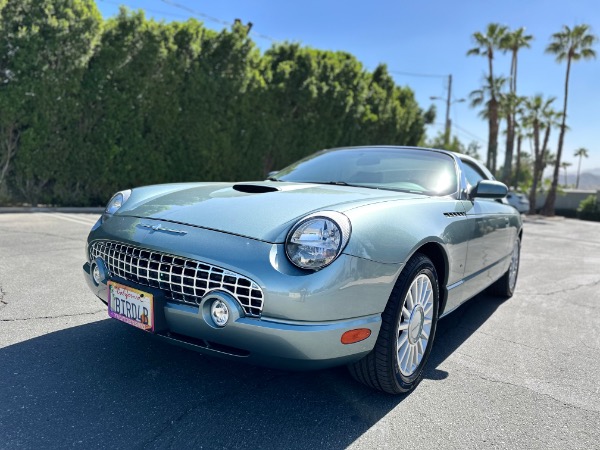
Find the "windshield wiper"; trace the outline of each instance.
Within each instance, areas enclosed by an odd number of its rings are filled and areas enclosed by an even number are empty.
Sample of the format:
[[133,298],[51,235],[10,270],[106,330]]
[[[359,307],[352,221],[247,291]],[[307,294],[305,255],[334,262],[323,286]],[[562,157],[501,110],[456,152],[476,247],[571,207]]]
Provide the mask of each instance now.
[[342,181],[331,181],[327,182],[319,183],[320,184],[337,185],[344,186],[349,186],[351,185],[346,182]]
[[268,177],[267,180],[269,181],[280,182],[283,180],[280,180],[274,177]]
[[344,181],[329,181],[327,182],[314,182],[312,183],[318,184],[331,185],[344,186],[355,187],[371,189],[378,189],[376,190],[382,189],[378,186],[360,184],[356,184],[348,183]]

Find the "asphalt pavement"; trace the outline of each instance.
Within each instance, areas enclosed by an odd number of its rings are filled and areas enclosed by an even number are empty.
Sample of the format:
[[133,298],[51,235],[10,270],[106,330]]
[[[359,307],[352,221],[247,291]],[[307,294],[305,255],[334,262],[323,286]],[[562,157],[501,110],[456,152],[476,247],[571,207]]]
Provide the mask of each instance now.
[[82,275],[85,239],[98,214],[48,213],[0,214],[0,448],[205,448],[292,449],[471,448],[576,449],[600,448],[600,224],[564,219],[526,218],[521,270],[515,296],[507,302],[482,294],[441,320],[423,383],[410,395],[397,397],[375,392],[352,380],[345,368],[299,373],[270,370],[207,357],[154,340],[150,335],[109,318],[105,306],[89,292]]

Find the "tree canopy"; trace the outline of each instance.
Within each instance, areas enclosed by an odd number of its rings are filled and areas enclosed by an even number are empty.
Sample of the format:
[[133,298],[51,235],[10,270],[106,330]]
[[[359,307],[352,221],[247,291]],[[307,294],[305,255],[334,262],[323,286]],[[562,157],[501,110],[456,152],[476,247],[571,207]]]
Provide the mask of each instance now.
[[180,181],[216,181],[262,179],[268,173],[322,148],[361,144],[417,145],[424,140],[426,122],[432,121],[431,114],[420,109],[410,88],[397,86],[383,64],[371,72],[349,53],[311,49],[295,43],[278,43],[262,54],[248,36],[248,28],[238,22],[230,29],[214,31],[195,20],[165,23],[147,19],[143,13],[122,9],[117,16],[103,21],[93,0],[0,0],[0,202],[19,202],[78,205],[102,205],[115,190],[146,184]]

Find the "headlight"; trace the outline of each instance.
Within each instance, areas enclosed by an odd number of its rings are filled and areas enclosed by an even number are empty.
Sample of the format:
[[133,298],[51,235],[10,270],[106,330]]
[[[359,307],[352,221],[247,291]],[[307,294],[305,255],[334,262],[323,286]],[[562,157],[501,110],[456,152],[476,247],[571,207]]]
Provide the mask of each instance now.
[[106,219],[111,216],[118,211],[127,200],[131,194],[131,190],[125,190],[116,193],[110,200],[107,205],[104,213],[103,218]]
[[349,219],[341,213],[329,211],[309,215],[299,221],[288,234],[285,245],[286,254],[291,262],[299,268],[318,270],[330,264],[339,256],[349,239],[351,231],[351,225]]

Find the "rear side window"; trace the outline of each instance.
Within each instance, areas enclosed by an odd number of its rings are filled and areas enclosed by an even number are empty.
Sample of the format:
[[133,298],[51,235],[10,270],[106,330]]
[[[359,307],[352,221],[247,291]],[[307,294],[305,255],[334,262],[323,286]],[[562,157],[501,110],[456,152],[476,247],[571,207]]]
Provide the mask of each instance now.
[[463,168],[465,176],[467,180],[471,186],[476,186],[478,182],[488,178],[480,171],[481,170],[467,161],[463,161]]

